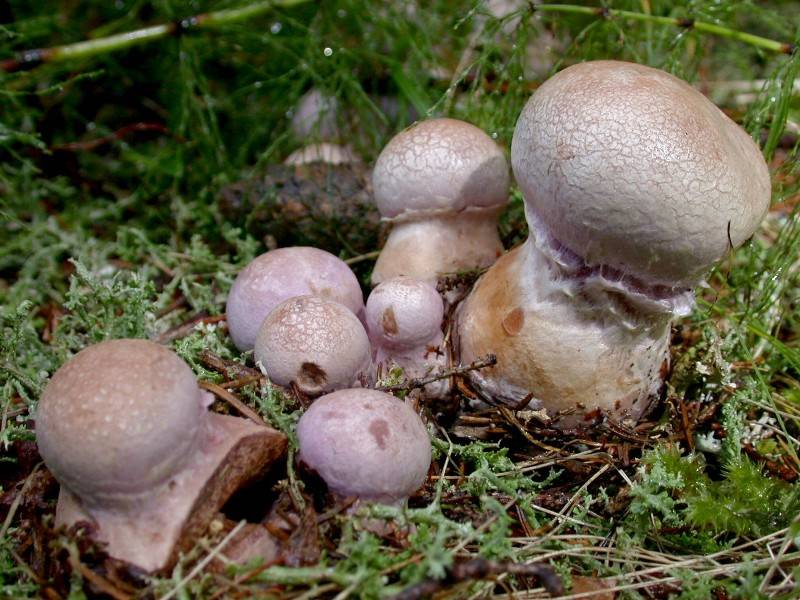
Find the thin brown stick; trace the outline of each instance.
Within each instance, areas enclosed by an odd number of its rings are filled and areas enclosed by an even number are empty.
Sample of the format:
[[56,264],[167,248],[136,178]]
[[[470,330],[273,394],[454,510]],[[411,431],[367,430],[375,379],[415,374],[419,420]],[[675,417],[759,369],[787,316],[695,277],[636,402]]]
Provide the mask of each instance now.
[[430,596],[446,587],[465,581],[483,579],[495,575],[508,574],[526,577],[536,577],[548,593],[552,596],[558,596],[564,594],[564,587],[559,577],[549,565],[537,563],[521,564],[508,561],[491,561],[482,558],[478,558],[456,564],[448,570],[446,576],[441,579],[427,579],[418,584],[413,585],[392,597],[392,600],[419,600]]
[[459,376],[475,370],[493,366],[497,363],[496,355],[490,354],[485,357],[480,358],[465,366],[461,365],[445,369],[436,374],[427,377],[410,379],[400,384],[385,386],[377,386],[375,389],[386,392],[407,391],[420,388],[437,381],[455,376]]
[[263,377],[263,375],[257,370],[240,363],[231,360],[227,360],[220,357],[207,350],[202,350],[198,356],[203,365],[228,377],[234,377],[238,379],[243,379],[249,377]]
[[210,324],[217,323],[227,320],[225,315],[208,316],[202,315],[196,315],[192,319],[153,337],[152,341],[161,344],[165,344],[184,337],[192,333],[199,324]]
[[345,264],[350,265],[359,263],[365,261],[377,259],[380,254],[380,250],[376,250],[367,253],[352,257],[348,259],[344,260]]
[[30,485],[43,463],[39,462],[34,468],[25,480],[22,487],[14,499],[11,505],[0,530],[0,539],[4,538],[26,493]]
[[200,387],[212,393],[227,402],[241,414],[245,416],[257,424],[262,426],[266,425],[263,419],[251,408],[244,403],[234,394],[215,383],[207,381],[199,381]]
[[70,547],[68,550],[69,554],[68,561],[73,570],[77,571],[83,578],[87,580],[102,593],[111,597],[115,600],[131,600],[131,596],[119,590],[108,580],[93,571],[82,563],[78,555],[77,549]]

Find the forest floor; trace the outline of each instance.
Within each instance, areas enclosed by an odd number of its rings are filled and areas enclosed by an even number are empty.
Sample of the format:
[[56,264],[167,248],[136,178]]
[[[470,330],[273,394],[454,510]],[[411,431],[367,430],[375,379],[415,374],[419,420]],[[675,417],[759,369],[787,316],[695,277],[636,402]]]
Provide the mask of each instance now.
[[[12,0],[0,6],[0,597],[19,598],[315,598],[506,598],[796,598],[800,592],[800,219],[800,85],[800,3],[643,0],[552,7],[523,2],[455,2],[277,1],[273,5],[210,1],[134,0],[30,3]],[[670,372],[657,410],[635,428],[603,420],[591,429],[558,432],[526,412],[500,407],[467,410],[463,394],[423,410],[434,445],[434,462],[426,485],[402,508],[368,507],[360,509],[387,527],[366,529],[295,464],[293,431],[303,404],[256,376],[242,383],[241,369],[253,368],[253,357],[235,350],[224,323],[225,297],[237,272],[253,257],[275,246],[314,245],[348,260],[367,292],[373,260],[386,234],[369,202],[369,167],[282,167],[282,159],[304,143],[289,126],[298,101],[312,87],[336,100],[335,131],[370,165],[390,136],[420,117],[451,116],[475,123],[508,150],[517,116],[533,89],[559,69],[578,61],[601,58],[628,60],[664,69],[696,85],[759,142],[770,167],[774,202],[757,235],[710,274],[692,313],[673,327]],[[207,533],[170,573],[148,576],[109,558],[84,529],[54,529],[53,517],[58,486],[37,455],[33,420],[38,399],[51,374],[68,358],[91,343],[122,337],[148,338],[170,346],[191,365],[200,380],[225,386],[240,376],[228,394],[290,437],[290,452],[268,482],[237,497],[224,512],[231,521],[278,518],[283,553],[277,564],[222,565],[214,559],[227,530]],[[515,190],[500,225],[508,249],[527,237],[521,197]],[[112,38],[153,24],[167,24],[159,35]],[[79,49],[26,54],[22,52],[91,40]],[[212,409],[236,414],[237,408],[222,396]]]

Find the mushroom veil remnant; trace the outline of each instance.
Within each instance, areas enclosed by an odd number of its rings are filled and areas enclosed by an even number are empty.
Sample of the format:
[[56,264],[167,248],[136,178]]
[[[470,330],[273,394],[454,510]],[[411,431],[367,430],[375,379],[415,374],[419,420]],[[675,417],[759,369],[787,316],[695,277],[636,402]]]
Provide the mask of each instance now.
[[44,463],[62,485],[56,513],[56,524],[70,526],[81,520],[95,524],[97,539],[106,543],[109,555],[151,571],[170,567],[180,551],[188,550],[209,524],[228,497],[244,483],[258,475],[286,449],[286,438],[278,432],[243,419],[209,413],[210,396],[200,390],[190,368],[174,353],[154,343],[142,340],[113,340],[91,346],[78,353],[54,374],[39,402],[36,418],[36,438]]
[[253,349],[257,333],[264,319],[278,304],[292,297],[311,294],[340,303],[360,318],[363,318],[364,305],[363,296],[357,279],[348,266],[337,257],[325,251],[310,247],[289,247],[272,250],[255,258],[238,275],[229,293],[226,309],[228,328],[235,345],[242,351]]
[[341,496],[358,498],[388,504],[401,502],[410,496],[424,484],[431,461],[431,443],[425,427],[419,416],[403,401],[383,392],[364,389],[347,389],[328,394],[316,400],[300,419],[297,429],[300,460],[320,475],[331,491]]
[[470,375],[486,396],[515,404],[530,396],[532,405],[571,415],[558,421],[563,426],[581,423],[602,412],[637,420],[660,390],[673,317],[688,314],[693,304],[693,290],[709,268],[752,235],[770,205],[770,178],[762,155],[749,135],[693,87],[661,70],[624,62],[598,61],[571,66],[544,83],[529,100],[517,122],[512,144],[512,168],[524,196],[530,235],[524,244],[500,259],[479,281],[456,315],[461,359],[464,363],[491,352],[497,356],[497,366]]
[[508,166],[502,151],[487,134],[471,124],[453,119],[443,118],[423,121],[396,135],[382,151],[376,162],[373,174],[374,195],[381,217],[394,225],[377,261],[372,276],[373,286],[393,277],[404,275],[422,280],[436,279],[440,274],[490,266],[504,251],[496,227],[496,217],[507,201],[509,182]]

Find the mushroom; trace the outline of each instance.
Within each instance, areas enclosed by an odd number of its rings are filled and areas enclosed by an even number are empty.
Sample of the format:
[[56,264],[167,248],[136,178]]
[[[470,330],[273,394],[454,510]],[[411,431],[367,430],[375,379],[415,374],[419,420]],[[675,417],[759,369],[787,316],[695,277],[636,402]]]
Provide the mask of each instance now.
[[279,385],[287,386],[293,383],[306,395],[313,396],[339,389],[350,387],[367,378],[371,364],[369,340],[362,324],[351,311],[339,303],[313,296],[299,296],[282,302],[264,319],[255,342],[255,359],[260,362],[271,379]]
[[706,98],[684,82],[660,70],[625,62],[595,61],[568,67],[541,86],[523,109],[512,140],[512,168],[524,196],[529,240],[496,263],[478,282],[457,313],[460,359],[466,363],[490,352],[497,355],[497,366],[470,375],[482,395],[517,404],[530,397],[532,407],[545,407],[550,414],[573,412],[559,421],[560,426],[579,424],[604,412],[619,418],[639,419],[661,389],[673,317],[688,314],[693,304],[693,290],[710,267],[753,234],[770,203],[770,178],[763,157],[750,137]]
[[343,146],[326,142],[322,142],[305,146],[293,152],[284,160],[284,164],[290,166],[300,166],[315,163],[325,163],[331,165],[337,165],[360,162],[360,160],[348,146]]
[[[383,282],[373,290],[367,300],[365,315],[367,329],[374,352],[375,362],[388,370],[394,365],[400,366],[407,377],[421,377],[429,374],[434,368],[446,366],[446,358],[443,349],[443,339],[442,324],[444,312],[443,300],[434,286],[429,283],[406,277],[396,277]],[[423,389],[426,396],[439,397],[446,392],[447,384],[445,380],[429,384]]]
[[298,102],[297,107],[291,120],[291,130],[295,137],[302,142],[311,138],[324,141],[334,139],[340,135],[338,123],[339,119],[339,103],[335,97],[324,94],[316,88],[312,88],[302,96]]
[[496,227],[496,217],[507,201],[509,182],[508,166],[502,151],[482,130],[468,123],[448,118],[425,120],[396,135],[379,155],[373,173],[373,184],[376,203],[382,217],[394,225],[377,261],[372,276],[373,286],[400,274],[423,280],[435,279],[441,274],[490,266],[501,255],[503,248]]
[[235,345],[242,351],[253,349],[257,333],[264,318],[279,304],[285,300],[296,296],[312,294],[341,303],[359,317],[363,317],[364,305],[362,292],[355,275],[343,261],[326,251],[309,247],[288,247],[270,251],[257,257],[239,273],[229,293],[226,309],[228,328]]
[[186,551],[203,532],[231,493],[259,474],[286,449],[286,438],[281,433],[240,418],[209,413],[210,396],[201,391],[190,368],[172,351],[149,341],[124,339],[103,342],[83,349],[54,374],[40,399],[36,416],[36,439],[45,464],[61,484],[55,524],[70,526],[79,521],[93,522],[98,540],[105,542],[110,555],[149,571],[164,569],[173,564],[179,551]]
[[357,498],[386,504],[395,504],[404,501],[424,484],[431,461],[431,443],[422,420],[407,404],[383,392],[364,389],[347,389],[328,394],[317,399],[300,419],[297,428],[300,460],[320,475],[331,491],[340,496]]

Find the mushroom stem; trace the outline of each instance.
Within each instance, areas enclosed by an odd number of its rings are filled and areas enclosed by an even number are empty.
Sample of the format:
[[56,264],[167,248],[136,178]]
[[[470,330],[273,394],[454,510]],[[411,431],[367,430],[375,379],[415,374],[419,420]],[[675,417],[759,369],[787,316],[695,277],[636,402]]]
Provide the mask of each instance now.
[[[528,397],[532,408],[545,407],[553,414],[584,406],[604,405],[607,398],[615,398],[614,412],[636,420],[642,416],[662,384],[661,371],[666,362],[672,313],[665,309],[661,312],[642,312],[618,289],[596,290],[591,294],[582,294],[580,279],[571,277],[539,247],[534,228],[527,242],[502,257],[478,282],[470,295],[458,308],[457,317],[461,363],[468,363],[490,353],[496,354],[498,366],[471,372],[470,378],[484,397],[517,406]],[[590,411],[560,418],[559,427],[579,425],[583,418],[595,416]]]
[[421,280],[430,280],[431,273],[442,274],[491,266],[504,251],[497,229],[497,218],[503,207],[483,208],[471,208],[458,212],[446,212],[439,214],[422,216],[420,220],[407,216],[396,222],[376,263],[372,277],[372,284],[376,285],[398,276],[406,276]]

